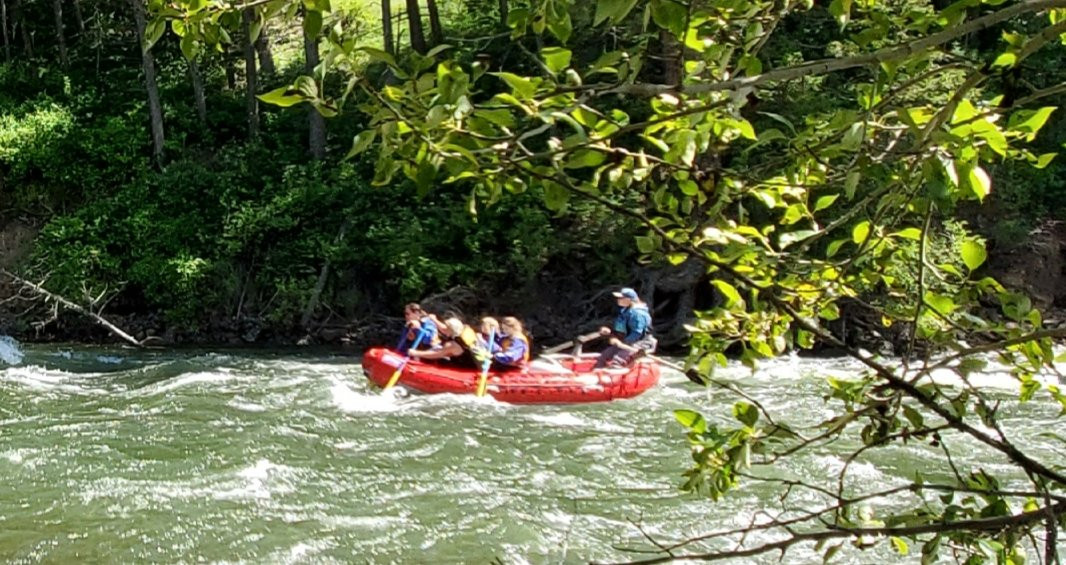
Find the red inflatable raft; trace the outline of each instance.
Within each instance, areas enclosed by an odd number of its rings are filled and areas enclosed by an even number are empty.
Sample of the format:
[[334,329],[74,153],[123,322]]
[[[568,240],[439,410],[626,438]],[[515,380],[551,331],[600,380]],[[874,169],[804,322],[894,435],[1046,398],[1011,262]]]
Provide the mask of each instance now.
[[[654,386],[660,378],[660,371],[656,362],[650,359],[639,359],[629,367],[592,370],[596,355],[588,355],[580,357],[562,356],[534,360],[527,369],[501,372],[489,371],[487,393],[498,401],[512,403],[584,403],[634,397]],[[409,388],[428,394],[442,393],[471,394],[475,393],[480,372],[476,369],[470,369],[419,361],[412,358],[404,368],[399,383]],[[386,348],[372,348],[363,355],[363,369],[368,378],[379,386],[384,386],[397,368],[405,361],[402,355]]]

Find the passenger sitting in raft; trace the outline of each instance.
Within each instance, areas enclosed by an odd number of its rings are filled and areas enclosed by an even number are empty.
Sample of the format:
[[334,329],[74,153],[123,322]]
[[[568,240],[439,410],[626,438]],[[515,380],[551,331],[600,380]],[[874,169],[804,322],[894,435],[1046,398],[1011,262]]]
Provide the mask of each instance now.
[[[438,332],[438,326],[433,317],[422,309],[418,303],[410,303],[405,306],[404,315],[406,322],[406,326],[396,350],[402,354],[407,352],[418,341],[417,349],[427,350],[439,348],[441,344]],[[417,336],[422,333],[421,339]]]
[[493,365],[500,370],[510,370],[524,368],[529,362],[531,348],[528,338],[525,336],[521,322],[516,317],[504,317],[500,325],[502,336],[499,345],[499,349],[493,353]]
[[619,307],[619,312],[611,328],[602,327],[600,331],[601,335],[610,336],[610,345],[600,355],[595,364],[595,368],[626,366],[637,357],[637,353],[654,353],[657,341],[652,334],[652,320],[647,304],[641,301],[633,288],[623,288],[619,291],[612,293]]
[[499,349],[499,345],[502,338],[501,333],[500,324],[494,317],[485,317],[480,320],[478,335],[478,345],[491,353],[495,353]]
[[451,316],[444,320],[440,328],[442,346],[435,350],[417,350],[409,352],[411,357],[426,360],[438,360],[472,368],[480,368],[483,362],[490,355],[486,349],[478,344],[477,333],[469,326],[465,324],[457,317]]

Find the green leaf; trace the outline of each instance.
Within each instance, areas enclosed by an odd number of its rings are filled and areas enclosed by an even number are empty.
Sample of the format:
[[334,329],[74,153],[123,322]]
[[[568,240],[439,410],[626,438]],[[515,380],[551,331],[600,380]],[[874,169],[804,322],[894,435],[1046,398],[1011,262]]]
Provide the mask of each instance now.
[[847,199],[851,200],[854,198],[858,184],[861,179],[861,173],[856,170],[848,172],[845,181],[845,194]]
[[685,29],[685,25],[687,17],[687,10],[679,3],[669,0],[652,0],[651,5],[651,16],[656,25],[669,31],[677,37],[681,37]]
[[793,232],[787,232],[781,235],[779,240],[779,244],[782,249],[784,249],[795,243],[802,241],[819,233],[817,230],[798,230]]
[[566,206],[570,197],[570,192],[563,186],[553,181],[544,181],[544,198],[545,204],[549,210],[556,211],[562,211]]
[[1057,153],[1046,153],[1048,154],[1043,154],[1038,157],[1033,165],[1036,169],[1042,169],[1046,168],[1057,155]]
[[567,43],[573,31],[573,27],[572,20],[566,5],[560,2],[550,2],[549,7],[547,21],[547,29],[563,44]]
[[909,406],[903,405],[903,411],[904,415],[913,428],[920,429],[924,426],[924,419],[921,413]]
[[864,125],[860,122],[856,122],[850,126],[843,136],[841,143],[841,147],[847,151],[857,151],[861,145],[864,138],[865,130]]
[[826,251],[826,257],[831,258],[837,254],[842,246],[848,242],[847,240],[842,239],[838,240],[835,240],[828,245]]
[[711,282],[727,300],[727,305],[731,306],[737,304],[742,304],[743,302],[741,296],[734,286],[723,280],[717,279]]
[[953,312],[957,307],[954,301],[951,297],[939,294],[930,291],[925,293],[924,300],[925,304],[942,315],[947,315]]
[[344,159],[349,159],[363,152],[372,144],[375,139],[377,134],[376,130],[365,130],[354,137],[352,147]]
[[199,52],[200,47],[198,41],[191,35],[186,35],[180,38],[180,48],[184,57],[190,61],[194,61]]
[[834,194],[830,195],[823,196],[817,199],[815,203],[814,212],[817,212],[825,209],[829,207],[839,198],[840,194]]
[[910,228],[906,228],[892,235],[900,238],[913,240],[918,242],[921,238],[922,232],[919,228],[912,227]]
[[870,223],[867,221],[862,221],[854,226],[852,230],[852,241],[857,244],[861,244],[867,240],[870,232]]
[[893,535],[890,539],[894,549],[899,555],[904,556],[908,555],[909,551],[909,547],[905,540],[901,538]]
[[363,51],[369,56],[372,61],[383,62],[392,67],[397,67],[397,63],[395,59],[391,54],[379,49],[367,47],[360,47],[357,51]]
[[658,242],[654,237],[644,236],[637,236],[635,239],[637,248],[641,253],[648,254],[652,253],[658,248]]
[[536,86],[530,79],[508,72],[496,72],[491,74],[502,79],[510,86],[515,97],[522,100],[530,100],[535,94],[536,90]]
[[956,371],[963,376],[967,376],[975,372],[983,371],[987,366],[987,361],[979,358],[971,357],[967,357],[960,361],[960,362],[956,368]]
[[309,98],[305,96],[298,90],[289,86],[284,86],[257,96],[258,99],[266,103],[282,107],[289,107],[302,102],[309,101]]
[[991,192],[991,180],[987,173],[979,166],[974,165],[970,170],[968,177],[969,184],[971,189],[977,197],[979,201],[983,201],[986,196]]
[[154,45],[162,36],[166,29],[166,20],[161,17],[156,17],[147,23],[145,31],[145,35],[143,45],[143,50],[147,51],[152,49]]
[[606,155],[602,152],[589,149],[582,149],[573,153],[565,162],[564,167],[568,169],[574,169],[594,167],[598,166],[606,160]]
[[755,406],[746,402],[736,402],[733,407],[733,417],[751,429],[759,419],[759,413]]
[[961,257],[966,266],[971,272],[975,270],[983,264],[987,258],[987,254],[984,243],[976,239],[968,239],[962,243],[960,251]]
[[565,69],[570,65],[572,54],[570,50],[559,47],[546,47],[541,50],[541,54],[547,67],[554,73],[558,73]]
[[509,129],[514,127],[516,122],[511,112],[505,109],[491,109],[479,108],[474,111],[473,115],[482,118],[495,125],[500,127]]
[[690,430],[697,433],[704,433],[707,428],[707,423],[704,417],[699,413],[691,410],[683,409],[673,411],[675,418],[681,425]]
[[1027,139],[1032,140],[1037,132],[1042,128],[1051,114],[1057,108],[1053,107],[1043,107],[1038,110],[1020,110],[1012,114],[1008,122],[1008,130],[1029,134]]
[[595,26],[609,19],[612,24],[619,22],[627,16],[636,3],[636,0],[597,0],[596,9],[593,24]]
[[805,218],[807,215],[806,207],[802,204],[797,203],[789,206],[786,210],[781,222],[784,225],[791,225]]
[[323,23],[323,19],[322,12],[314,10],[307,10],[304,15],[303,22],[303,28],[306,35],[313,38],[317,38],[321,31]]
[[751,140],[757,140],[757,137],[751,124],[746,119],[740,118],[737,122],[736,126],[740,133],[741,137]]
[[852,0],[834,0],[830,3],[829,10],[830,14],[835,18],[842,28],[846,25],[850,18],[850,12],[852,4]]

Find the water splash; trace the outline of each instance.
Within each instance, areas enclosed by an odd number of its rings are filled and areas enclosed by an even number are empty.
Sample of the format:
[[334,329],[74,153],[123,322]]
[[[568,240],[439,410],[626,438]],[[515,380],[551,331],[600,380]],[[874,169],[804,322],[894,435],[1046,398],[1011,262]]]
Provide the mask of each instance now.
[[0,361],[10,365],[17,365],[22,361],[24,354],[16,340],[8,336],[0,336]]

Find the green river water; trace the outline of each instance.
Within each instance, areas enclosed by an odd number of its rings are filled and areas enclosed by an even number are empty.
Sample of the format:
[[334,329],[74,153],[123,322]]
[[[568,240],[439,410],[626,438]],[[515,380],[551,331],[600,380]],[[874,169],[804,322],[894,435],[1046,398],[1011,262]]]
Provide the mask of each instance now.
[[[727,418],[734,398],[691,385],[681,374],[666,372],[662,385],[633,400],[577,406],[513,406],[471,397],[383,395],[368,385],[353,355],[227,351],[143,351],[31,345],[18,366],[0,365],[0,561],[17,563],[154,562],[296,563],[570,563],[642,558],[624,549],[650,547],[640,531],[666,541],[743,525],[769,504],[760,491],[743,490],[717,504],[677,490],[689,459],[683,432],[671,413],[678,408],[698,408],[714,420]],[[812,422],[829,414],[822,376],[848,372],[845,361],[788,358],[768,363],[755,374],[737,365],[718,375],[742,382],[755,397],[797,422]],[[880,453],[878,460],[855,464],[848,484],[882,486],[909,480],[916,468],[933,469],[942,463],[940,453],[914,443]],[[1055,419],[1056,407],[1044,401],[1018,406],[1005,388],[1002,414],[1012,434],[1033,439]],[[776,474],[833,480],[843,461],[833,452],[814,452],[775,468]],[[841,553],[837,562],[915,562],[883,548]],[[1031,447],[1034,453],[1062,463],[1063,445],[1050,441]],[[790,549],[783,562],[821,562],[811,546]],[[985,464],[976,448],[955,462],[965,467]],[[757,560],[775,564],[778,553]]]

